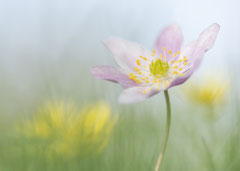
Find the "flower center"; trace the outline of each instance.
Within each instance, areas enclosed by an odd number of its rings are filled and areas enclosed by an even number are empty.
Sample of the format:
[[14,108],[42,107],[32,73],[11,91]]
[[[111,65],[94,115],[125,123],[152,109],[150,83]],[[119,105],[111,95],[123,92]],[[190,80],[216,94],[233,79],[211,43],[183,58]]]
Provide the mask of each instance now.
[[170,84],[176,77],[183,76],[188,72],[188,68],[189,68],[186,56],[180,56],[180,50],[176,53],[172,53],[172,51],[171,50],[167,51],[165,47],[163,47],[163,53],[157,54],[155,50],[153,50],[152,57],[148,57],[140,56],[136,60],[137,67],[133,68],[133,72],[129,73],[129,79],[133,80],[137,83],[142,85],[140,86],[145,86],[149,88],[145,90],[144,89],[143,94],[144,94],[154,88],[158,90],[164,89],[165,88],[170,85]]
[[162,59],[157,59],[154,61],[153,59],[152,61],[149,65],[149,69],[150,71],[153,75],[153,76],[157,78],[164,77],[167,75],[169,69],[169,65],[167,61],[163,61]]

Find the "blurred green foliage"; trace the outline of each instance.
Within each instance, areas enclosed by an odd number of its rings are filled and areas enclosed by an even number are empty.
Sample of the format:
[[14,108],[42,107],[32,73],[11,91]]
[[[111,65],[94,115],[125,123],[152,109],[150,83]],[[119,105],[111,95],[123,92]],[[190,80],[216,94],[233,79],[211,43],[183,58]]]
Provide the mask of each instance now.
[[[44,152],[49,145],[35,146],[36,151],[31,151],[32,146],[38,144],[39,139],[30,139],[23,135],[19,135],[19,132],[15,129],[18,124],[24,122],[29,121],[29,115],[21,115],[11,119],[1,116],[0,156],[0,170],[72,170],[95,171],[128,171],[133,170],[140,171],[153,170],[161,145],[164,133],[165,117],[165,111],[164,100],[161,94],[148,101],[132,105],[119,105],[112,103],[113,109],[113,113],[118,114],[118,119],[114,130],[104,150],[99,153],[81,156],[75,155],[70,158],[60,155],[51,158],[47,157]],[[173,171],[177,170],[188,171],[196,170],[203,171],[222,171],[235,171],[240,169],[240,137],[239,133],[240,129],[239,119],[240,113],[240,109],[237,107],[240,102],[234,98],[233,103],[223,106],[219,110],[221,117],[214,120],[208,120],[201,115],[208,111],[200,106],[194,106],[181,99],[182,94],[175,90],[170,92],[173,109],[173,118],[169,142],[168,146],[162,167],[162,170],[166,170]],[[34,132],[33,128],[28,128],[27,132]],[[72,146],[72,148],[85,148],[80,146]]]

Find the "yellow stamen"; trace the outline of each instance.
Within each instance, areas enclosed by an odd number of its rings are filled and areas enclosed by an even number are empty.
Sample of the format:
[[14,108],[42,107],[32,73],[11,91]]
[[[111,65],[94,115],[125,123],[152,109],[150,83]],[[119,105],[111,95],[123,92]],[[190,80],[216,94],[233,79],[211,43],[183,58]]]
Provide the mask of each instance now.
[[178,56],[180,53],[180,51],[178,51],[177,54]]
[[167,87],[169,85],[169,81],[166,80],[165,85],[164,83],[164,87]]
[[173,74],[176,75],[179,73],[176,71],[174,71]]
[[141,65],[140,60],[141,59],[137,59],[136,62],[139,67]]
[[134,75],[134,73],[129,73],[129,77],[130,76]]
[[140,78],[143,80],[149,79],[149,77],[142,77],[144,78]]
[[146,57],[140,56],[139,57],[146,61],[148,59]]
[[136,83],[141,83],[141,80],[137,79],[135,79]]
[[139,71],[141,70],[139,68],[135,67],[134,70],[138,72]]
[[158,79],[156,77],[153,81],[153,83],[157,83],[158,81]]
[[169,52],[170,56],[172,53],[172,51],[170,49]]

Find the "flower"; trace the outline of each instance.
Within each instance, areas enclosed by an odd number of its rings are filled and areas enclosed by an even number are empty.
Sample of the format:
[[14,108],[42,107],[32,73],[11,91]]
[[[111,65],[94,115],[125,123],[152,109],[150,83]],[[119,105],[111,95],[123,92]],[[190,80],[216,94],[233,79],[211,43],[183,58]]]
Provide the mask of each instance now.
[[154,46],[154,49],[152,53],[146,50],[136,43],[127,41],[116,37],[111,37],[103,42],[111,52],[121,68],[120,70],[110,66],[97,66],[92,68],[91,72],[95,77],[121,84],[125,88],[119,98],[119,103],[131,103],[141,101],[150,97],[158,93],[163,90],[166,90],[174,86],[180,85],[186,81],[198,67],[203,57],[205,52],[212,48],[219,30],[220,26],[215,23],[210,26],[203,31],[198,38],[198,39],[182,47],[183,38],[180,27],[178,25],[174,24],[167,27],[160,33]]
[[218,74],[208,74],[201,79],[196,80],[198,81],[193,81],[189,82],[184,89],[186,93],[187,98],[192,102],[194,102],[197,104],[202,104],[210,107],[214,107],[215,105],[222,104],[225,100],[228,92],[230,81],[227,79],[230,77],[224,77],[224,74]]
[[[115,124],[116,119],[111,114],[110,108],[108,104],[104,102],[99,102],[99,103],[86,106],[80,112],[76,109],[74,105],[70,104],[58,103],[50,103],[43,107],[33,118],[24,123],[18,130],[31,144],[27,147],[35,154],[41,153],[49,158],[57,157],[59,156],[65,158],[82,157],[87,155],[94,154],[101,152],[107,144],[112,131]],[[33,142],[37,142],[37,145],[32,143]]]

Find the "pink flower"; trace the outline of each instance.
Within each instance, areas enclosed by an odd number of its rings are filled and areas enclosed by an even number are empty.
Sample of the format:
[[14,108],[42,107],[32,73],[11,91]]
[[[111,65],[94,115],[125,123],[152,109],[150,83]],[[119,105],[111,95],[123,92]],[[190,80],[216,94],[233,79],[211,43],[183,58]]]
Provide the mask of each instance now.
[[182,45],[183,41],[183,38],[181,30],[179,26],[174,24],[167,27],[160,33],[154,46],[154,49],[152,53],[143,48],[136,43],[120,39],[121,38],[111,37],[104,41],[105,46],[110,50],[121,69],[117,69],[111,66],[97,66],[92,68],[91,72],[95,77],[121,84],[125,88],[119,98],[119,103],[131,103],[141,101],[150,97],[158,93],[163,90],[166,90],[174,86],[182,84],[187,80],[198,67],[203,57],[205,52],[212,48],[220,28],[218,24],[213,24],[204,30],[196,40],[184,46]]

